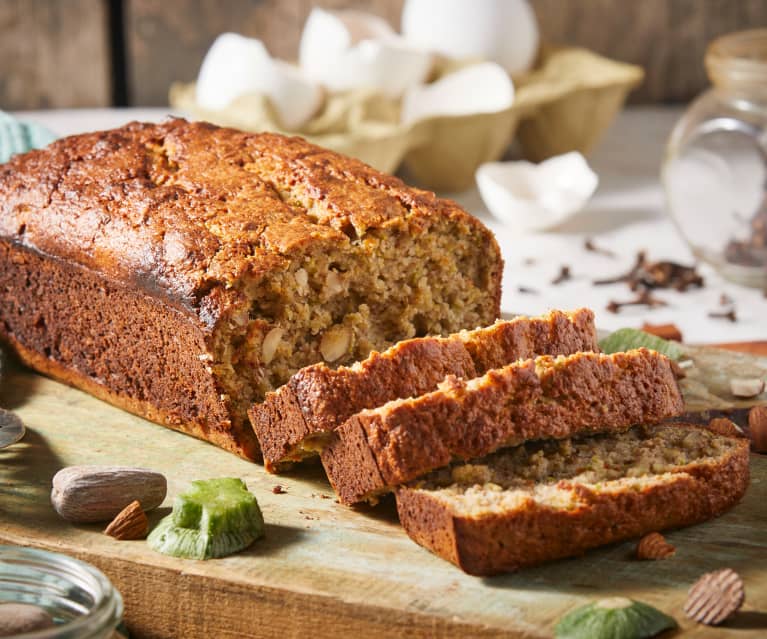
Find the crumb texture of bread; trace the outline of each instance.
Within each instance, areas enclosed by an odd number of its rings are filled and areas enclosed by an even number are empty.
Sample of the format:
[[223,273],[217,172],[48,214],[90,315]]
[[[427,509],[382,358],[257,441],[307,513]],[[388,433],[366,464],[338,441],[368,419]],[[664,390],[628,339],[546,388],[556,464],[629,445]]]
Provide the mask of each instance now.
[[[431,334],[440,335],[491,322],[498,318],[502,264],[496,240],[481,223],[450,201],[410,187],[361,163],[296,139],[273,134],[250,134],[174,118],[162,124],[133,123],[119,129],[64,138],[44,149],[18,156],[0,167],[0,239],[5,243],[5,264],[26,260],[29,253],[45,257],[62,281],[70,265],[101,279],[108,292],[122,287],[137,299],[134,315],[142,310],[140,300],[152,298],[187,318],[182,339],[194,344],[202,369],[220,398],[216,412],[201,402],[198,407],[222,433],[234,423],[247,424],[246,408],[286,382],[296,370],[323,360],[333,367],[357,361],[402,339]],[[131,310],[101,298],[77,297],[79,289],[72,284],[69,316],[95,303],[100,304],[105,330],[81,335],[77,349],[61,350],[55,336],[78,325],[50,312],[46,318],[47,343],[27,340],[42,311],[28,314],[0,290],[0,332],[7,341],[44,356],[76,386],[102,385],[105,397],[121,406],[143,384],[145,403],[165,412],[176,410],[171,396],[157,394],[149,377],[157,373],[141,358],[133,363],[129,379],[124,367],[108,368],[115,337],[104,334]],[[59,293],[42,281],[31,285],[20,268],[13,283],[15,294],[46,299]],[[174,348],[173,338],[147,327],[141,343],[147,349]],[[166,372],[192,395],[201,382],[183,368]],[[183,417],[189,431],[208,439],[202,426]],[[83,364],[83,358],[96,362],[106,373],[100,376]]]
[[722,436],[699,426],[679,423],[635,427],[626,432],[555,441],[534,442],[441,469],[396,490],[400,520],[412,539],[471,574],[490,575],[559,558],[578,555],[591,548],[660,530],[698,523],[722,514],[741,499],[748,485],[748,443],[745,439]]
[[398,343],[381,353],[375,351],[365,360],[348,367],[331,368],[324,364],[314,364],[295,373],[285,386],[267,395],[265,402],[253,405],[249,415],[269,469],[277,470],[286,463],[316,454],[328,441],[327,434],[361,410],[380,406],[391,400],[418,396],[433,390],[449,375],[469,379],[518,360],[545,354],[556,355],[598,350],[593,312],[588,309],[579,309],[571,312],[553,311],[541,317],[519,317],[474,330],[464,330],[446,338],[434,337],[416,338]]
[[[617,354],[581,353],[560,357],[544,356],[515,363],[472,380],[447,378],[436,391],[415,398],[395,400],[375,409],[361,411],[335,430],[331,442],[321,455],[329,478],[343,503],[356,503],[450,463],[454,458],[469,459],[533,439],[552,438],[562,439],[579,434],[624,430],[637,423],[655,423],[682,413],[683,401],[670,362],[664,355],[644,348]],[[383,481],[366,486],[357,476],[374,477],[367,469],[360,469],[348,454],[355,458],[359,447],[368,448]]]

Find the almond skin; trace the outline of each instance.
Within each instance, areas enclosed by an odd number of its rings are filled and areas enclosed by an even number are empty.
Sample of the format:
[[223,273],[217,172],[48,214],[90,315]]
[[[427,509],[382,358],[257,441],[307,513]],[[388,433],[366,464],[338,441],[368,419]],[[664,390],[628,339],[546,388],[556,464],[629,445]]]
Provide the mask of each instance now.
[[767,405],[754,406],[750,409],[748,418],[749,434],[751,441],[751,447],[754,452],[761,453],[767,453]]
[[666,559],[673,556],[676,551],[675,547],[667,542],[660,533],[654,532],[646,535],[639,541],[636,553],[639,560],[657,560]]
[[140,501],[133,501],[121,511],[107,527],[104,532],[108,535],[118,540],[133,540],[142,539],[147,536],[149,527],[148,519],[139,502]]

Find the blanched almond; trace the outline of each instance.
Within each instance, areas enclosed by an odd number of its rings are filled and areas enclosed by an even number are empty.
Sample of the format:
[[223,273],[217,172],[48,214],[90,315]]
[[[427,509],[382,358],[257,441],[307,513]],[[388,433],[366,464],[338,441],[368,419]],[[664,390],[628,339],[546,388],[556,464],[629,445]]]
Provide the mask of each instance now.
[[300,268],[295,271],[294,276],[295,281],[298,288],[301,293],[305,292],[308,286],[308,275],[306,269]]
[[320,352],[324,360],[328,362],[333,362],[341,358],[349,351],[351,344],[351,330],[347,327],[338,325],[330,328],[324,333],[320,343]]
[[264,364],[269,364],[273,359],[277,349],[284,334],[284,329],[277,327],[275,327],[268,332],[265,337],[262,344],[262,352],[261,359]]
[[345,290],[344,281],[340,273],[331,270],[328,273],[326,280],[326,293],[328,298],[332,297],[341,293]]
[[734,378],[730,380],[730,386],[731,392],[734,396],[742,398],[752,398],[761,394],[765,389],[765,381],[760,378]]

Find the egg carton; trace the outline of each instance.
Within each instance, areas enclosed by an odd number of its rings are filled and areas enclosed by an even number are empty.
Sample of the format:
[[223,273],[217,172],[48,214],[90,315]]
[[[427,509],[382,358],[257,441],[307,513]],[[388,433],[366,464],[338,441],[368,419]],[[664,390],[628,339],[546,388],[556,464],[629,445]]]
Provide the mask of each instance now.
[[[358,90],[328,94],[318,114],[296,130],[285,130],[268,99],[259,93],[241,96],[224,108],[215,110],[203,109],[197,104],[194,84],[174,84],[170,91],[170,103],[175,108],[189,113],[196,118],[249,131],[275,131],[304,137],[314,143],[361,160],[380,170],[392,173],[403,167],[421,186],[440,191],[461,191],[473,185],[476,169],[482,164],[500,159],[516,137],[527,160],[538,161],[571,151],[588,154],[620,111],[629,92],[641,83],[644,73],[641,67],[611,60],[582,48],[543,46],[536,65],[530,72],[514,78],[515,94],[511,106],[494,112],[449,114],[402,123],[402,101],[367,90]],[[461,67],[444,65],[431,80],[436,80],[458,72]]]

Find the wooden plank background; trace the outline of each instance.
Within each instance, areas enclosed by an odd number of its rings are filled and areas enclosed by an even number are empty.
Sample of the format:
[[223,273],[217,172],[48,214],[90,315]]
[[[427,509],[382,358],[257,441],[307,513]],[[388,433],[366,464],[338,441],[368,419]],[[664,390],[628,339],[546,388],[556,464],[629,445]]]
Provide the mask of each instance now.
[[74,0],[63,2],[56,0],[0,0],[0,109],[37,109],[70,106],[109,106],[112,102],[110,77],[112,73],[108,30],[107,3],[101,0]]
[[[195,78],[203,55],[217,34],[226,31],[235,31],[263,39],[274,55],[294,59],[302,26],[313,4],[331,8],[354,8],[374,12],[398,26],[402,0],[175,0],[0,0],[0,109],[105,106],[116,102],[122,105],[165,105],[170,82]],[[721,34],[746,28],[767,27],[767,0],[532,0],[545,40],[584,46],[611,57],[645,66],[647,81],[631,96],[634,102],[686,101],[700,92],[707,84],[702,62],[707,42]]]

